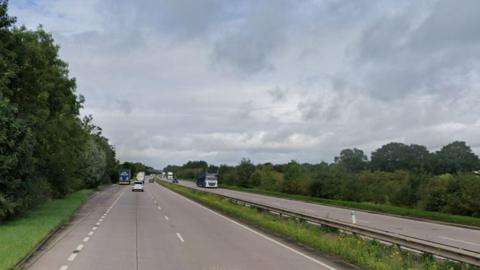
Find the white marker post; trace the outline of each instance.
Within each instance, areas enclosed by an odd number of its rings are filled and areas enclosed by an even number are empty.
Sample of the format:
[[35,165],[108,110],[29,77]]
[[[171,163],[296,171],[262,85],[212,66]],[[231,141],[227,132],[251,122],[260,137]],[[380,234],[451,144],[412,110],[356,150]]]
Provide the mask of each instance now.
[[352,221],[353,224],[356,224],[356,218],[355,211],[351,211]]

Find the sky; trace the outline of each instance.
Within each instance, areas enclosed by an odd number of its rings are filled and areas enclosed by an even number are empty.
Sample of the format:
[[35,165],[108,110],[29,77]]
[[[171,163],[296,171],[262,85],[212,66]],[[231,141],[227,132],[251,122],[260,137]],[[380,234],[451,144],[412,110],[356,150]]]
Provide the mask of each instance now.
[[323,161],[330,162],[344,148],[360,148],[368,154],[389,141],[424,145],[434,151],[455,140],[467,141],[476,154],[480,153],[480,2],[475,0],[378,0],[229,0],[10,0],[9,14],[17,17],[19,23],[33,29],[40,24],[53,36],[60,49],[60,57],[69,64],[70,75],[77,80],[77,93],[86,97],[83,115],[91,114],[114,146],[121,161],[139,161],[159,169],[169,164],[181,164],[191,160],[203,160],[215,164],[236,164],[244,157],[256,163],[267,162],[280,163],[292,160],[315,163]]

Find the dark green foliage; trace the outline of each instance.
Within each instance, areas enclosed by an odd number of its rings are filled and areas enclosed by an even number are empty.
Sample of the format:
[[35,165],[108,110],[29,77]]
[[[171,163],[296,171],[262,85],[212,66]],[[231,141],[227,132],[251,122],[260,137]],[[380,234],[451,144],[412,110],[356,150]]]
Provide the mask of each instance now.
[[348,172],[359,172],[366,169],[368,165],[368,161],[367,157],[362,150],[354,148],[352,149],[345,149],[340,152],[340,156],[335,157],[335,163],[342,167]]
[[441,174],[444,173],[469,172],[480,168],[480,161],[478,157],[474,154],[469,146],[467,146],[465,142],[455,141],[445,146],[439,151],[435,153],[434,162],[435,173]]
[[303,194],[307,194],[308,190],[309,179],[301,165],[294,161],[292,161],[287,164],[284,174],[284,179],[282,187],[282,191],[288,193]]
[[236,171],[235,167],[230,166],[226,165],[222,165],[219,167],[218,174],[218,180],[220,185],[235,185],[235,184],[237,177]]
[[251,176],[255,170],[255,167],[250,160],[244,158],[236,168],[236,172],[237,176],[236,181],[236,185],[243,187],[249,187],[252,185],[251,184],[250,180]]
[[108,140],[101,135],[101,130],[92,124],[92,118],[88,117],[82,122],[79,116],[82,98],[75,94],[76,83],[74,79],[69,77],[67,64],[58,57],[58,47],[54,43],[52,36],[39,27],[35,32],[22,27],[14,27],[15,19],[7,16],[7,2],[0,0],[0,221],[23,212],[52,197],[60,197],[84,187],[96,187],[100,182],[108,180],[116,164],[114,149],[109,145]]
[[[469,216],[480,216],[480,202],[477,198],[480,193],[480,176],[471,171],[478,169],[478,159],[464,142],[455,142],[444,147],[436,153],[431,153],[423,146],[412,144],[390,143],[373,152],[371,166],[361,150],[357,149],[344,149],[335,159],[335,163],[329,164],[324,162],[317,164],[300,164],[294,161],[286,164],[276,164],[266,163],[255,166],[248,159],[243,159],[239,165],[234,167],[223,165],[219,167],[219,176],[220,184],[226,186],[235,186],[265,191],[279,192],[316,197],[328,199],[364,203],[378,204],[387,207],[402,207]],[[453,174],[435,174],[434,168],[444,168],[440,171],[451,171]]]
[[389,171],[391,172],[397,170],[410,170],[421,171],[428,170],[431,166],[431,155],[426,147],[414,144],[408,145],[401,143],[392,142],[385,145],[373,152],[372,151],[371,164],[371,168],[374,170]]

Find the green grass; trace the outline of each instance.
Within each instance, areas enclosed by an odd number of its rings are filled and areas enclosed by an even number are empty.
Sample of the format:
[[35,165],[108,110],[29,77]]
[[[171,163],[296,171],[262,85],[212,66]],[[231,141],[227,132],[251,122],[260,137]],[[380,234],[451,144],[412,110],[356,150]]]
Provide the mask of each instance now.
[[418,257],[406,252],[380,244],[377,241],[365,240],[355,236],[342,234],[338,233],[331,229],[323,229],[317,226],[291,219],[282,218],[271,214],[235,204],[221,197],[211,193],[207,194],[187,187],[166,183],[163,181],[157,181],[162,185],[176,192],[218,211],[252,225],[269,231],[275,234],[309,247],[314,249],[324,254],[336,257],[365,269],[378,270],[415,270],[419,269],[436,270],[454,270],[459,269],[480,270],[475,267],[463,268],[458,264],[451,262],[440,263],[435,261],[429,256]]
[[353,209],[365,210],[375,212],[422,219],[465,225],[471,226],[480,227],[480,218],[466,216],[456,215],[445,213],[428,211],[417,209],[400,207],[388,205],[363,202],[346,201],[326,199],[316,197],[284,193],[252,188],[243,188],[231,186],[223,186],[221,187],[233,190],[246,192],[277,197],[321,204],[327,205],[338,206]]
[[56,227],[62,223],[66,222],[71,216],[93,192],[93,190],[86,189],[71,194],[62,199],[54,200],[50,201],[39,207],[27,213],[22,217],[12,220],[0,224],[0,270],[11,269],[43,239]]

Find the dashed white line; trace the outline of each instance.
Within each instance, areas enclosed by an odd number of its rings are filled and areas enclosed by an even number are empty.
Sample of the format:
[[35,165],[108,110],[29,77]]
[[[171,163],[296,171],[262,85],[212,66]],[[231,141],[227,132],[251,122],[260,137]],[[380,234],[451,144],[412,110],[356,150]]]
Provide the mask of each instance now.
[[68,269],[68,265],[65,265],[61,266],[59,270],[67,270]]
[[204,209],[209,212],[243,228],[244,229],[253,233],[259,236],[292,252],[309,260],[330,270],[335,270],[337,269],[324,263],[312,257],[301,252],[282,243],[250,228],[242,224],[237,222],[232,219],[218,213],[196,202],[182,196],[182,195],[178,194],[173,191],[163,187],[163,189],[187,201]]
[[156,208],[159,210],[163,209],[159,206]]
[[74,253],[70,254],[70,256],[68,257],[68,261],[72,261],[76,258],[77,254],[75,253]]
[[168,221],[169,220],[168,216],[164,216],[164,218]]
[[99,227],[96,226],[92,227],[92,230],[97,230],[97,228]]
[[83,240],[83,242],[85,242],[89,241],[90,237],[85,237]]
[[178,238],[179,238],[181,242],[184,242],[184,240],[180,233],[177,232],[176,234]]
[[98,222],[97,221],[96,226],[100,226],[100,222]]
[[95,232],[91,231],[87,234],[90,236],[92,236],[94,233]]
[[81,244],[77,246],[76,251],[78,251],[78,252],[82,250],[84,246],[85,245]]

